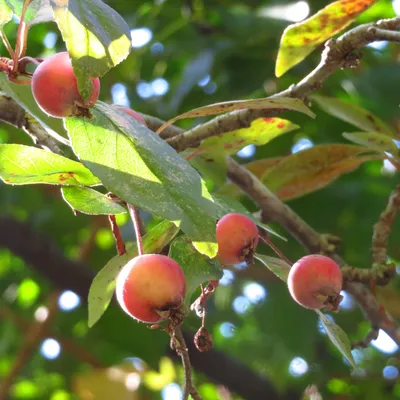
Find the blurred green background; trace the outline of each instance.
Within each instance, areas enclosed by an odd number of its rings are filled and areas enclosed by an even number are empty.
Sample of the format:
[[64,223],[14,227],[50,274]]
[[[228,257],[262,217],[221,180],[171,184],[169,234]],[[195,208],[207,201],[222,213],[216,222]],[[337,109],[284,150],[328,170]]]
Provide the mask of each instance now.
[[[167,119],[194,108],[221,101],[264,97],[280,91],[301,79],[317,65],[322,49],[317,49],[304,61],[279,79],[273,75],[281,33],[288,24],[302,20],[327,5],[327,1],[314,0],[293,2],[249,0],[245,1],[197,0],[110,1],[106,2],[124,17],[132,30],[132,51],[128,59],[107,73],[101,80],[101,100],[129,106],[137,111]],[[167,335],[130,320],[114,302],[93,329],[87,329],[87,304],[71,290],[55,292],[55,286],[5,247],[0,252],[0,380],[9,375],[27,339],[33,336],[28,324],[46,319],[50,306],[57,306],[48,327],[36,340],[32,356],[23,360],[23,367],[11,388],[9,399],[92,400],[119,399],[179,399],[183,372],[178,360],[170,358]],[[213,335],[215,349],[262,377],[275,393],[267,399],[297,399],[309,384],[316,384],[324,399],[398,399],[400,395],[398,346],[382,332],[368,349],[352,351],[360,369],[354,373],[328,339],[315,314],[300,307],[290,298],[286,286],[257,265],[226,270],[219,288],[209,300],[207,326]],[[392,169],[381,161],[371,161],[323,189],[287,203],[317,231],[336,235],[344,239],[339,252],[351,265],[366,267],[370,265],[370,247],[373,226],[385,206],[390,192],[400,181]],[[34,231],[47,235],[71,260],[86,252],[86,263],[95,273],[116,253],[106,219],[73,214],[61,199],[58,188],[40,186],[12,187],[0,184],[0,213],[30,225]],[[365,48],[360,68],[336,72],[317,93],[339,98],[365,107],[400,131],[399,105],[400,101],[399,45],[377,42]],[[234,157],[244,163],[268,157],[288,155],[317,144],[348,143],[341,134],[357,130],[314,106],[315,121],[298,113],[285,113],[285,117],[300,125],[301,129],[286,134],[261,147],[247,146]],[[66,49],[55,23],[35,25],[29,33],[28,56],[45,57]],[[361,339],[370,328],[352,298],[345,294],[342,309],[334,318],[352,340]],[[226,382],[216,381],[212,366],[203,361],[204,369],[195,372],[199,392],[208,400],[240,398]],[[400,15],[400,0],[381,0],[357,19],[358,24]],[[395,282],[379,292],[379,298],[393,315],[400,318],[400,286]],[[32,144],[25,133],[0,122],[0,142]],[[291,261],[305,254],[303,249],[280,228],[276,227],[289,241],[274,240]],[[393,260],[400,260],[400,225],[398,221],[393,230],[389,252]],[[124,239],[132,242],[134,235],[126,216],[119,216]],[[15,42],[17,24],[11,21],[4,29],[11,42]],[[186,330],[196,332],[200,321],[192,315],[185,323]],[[181,120],[178,125],[189,128],[207,119]],[[250,382],[237,376],[235,385],[246,387]],[[256,206],[246,198],[241,200],[252,211],[257,211]],[[266,247],[260,246],[263,253],[273,255]],[[148,228],[156,222],[148,217]],[[6,56],[5,47],[0,47],[1,55]],[[228,377],[231,364],[225,366]]]

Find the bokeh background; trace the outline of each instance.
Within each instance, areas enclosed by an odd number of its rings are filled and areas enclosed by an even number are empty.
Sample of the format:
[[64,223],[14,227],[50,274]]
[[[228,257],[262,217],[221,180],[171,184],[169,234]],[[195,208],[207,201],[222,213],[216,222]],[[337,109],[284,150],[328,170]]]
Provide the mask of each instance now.
[[[264,97],[277,92],[300,80],[317,65],[322,48],[317,49],[304,61],[279,79],[274,76],[275,61],[282,32],[287,25],[302,20],[327,5],[327,1],[192,0],[116,1],[105,1],[123,16],[131,28],[132,51],[127,60],[108,72],[101,80],[101,100],[130,107],[144,113],[167,119],[194,108],[221,101]],[[0,384],[22,357],[23,365],[10,390],[9,399],[92,400],[149,399],[178,400],[184,371],[168,348],[168,336],[131,320],[113,303],[99,322],[89,330],[87,326],[87,303],[72,290],[57,291],[55,284],[7,248],[0,248]],[[315,314],[300,307],[289,297],[286,286],[259,265],[249,267],[241,265],[225,271],[219,288],[209,301],[207,325],[214,338],[215,355],[230,362],[225,365],[227,381],[218,381],[210,361],[201,361],[202,369],[194,371],[199,390],[206,400],[242,398],[229,387],[229,370],[238,366],[259,376],[264,384],[272,388],[270,399],[297,399],[309,384],[316,384],[324,399],[398,399],[400,395],[398,346],[382,331],[368,349],[352,351],[360,370],[354,373],[328,339]],[[319,191],[288,202],[314,229],[342,237],[340,253],[352,265],[367,268],[370,264],[370,246],[373,226],[399,179],[391,165],[380,161],[371,161]],[[0,184],[0,213],[30,227],[31,236],[19,236],[20,243],[44,235],[70,260],[84,259],[86,278],[103,267],[116,252],[106,219],[100,217],[74,216],[56,188],[38,185],[14,187]],[[399,100],[400,77],[399,68],[400,46],[378,41],[366,47],[360,68],[340,71],[327,80],[319,93],[361,105],[393,126],[400,135]],[[300,125],[300,129],[284,135],[261,147],[247,146],[234,157],[242,163],[299,152],[314,145],[328,143],[347,143],[341,134],[358,130],[326,113],[315,104],[316,120],[297,113],[285,113],[285,117]],[[28,56],[45,57],[66,49],[54,22],[33,26],[29,35]],[[370,329],[352,298],[344,292],[341,312],[332,316],[352,340],[361,339]],[[381,0],[356,20],[357,24],[400,15],[400,0]],[[400,318],[400,286],[396,280],[377,294],[392,315]],[[30,138],[20,130],[0,122],[0,142],[31,144]],[[305,255],[303,249],[279,227],[275,226],[289,241],[274,240],[291,261]],[[396,223],[392,234],[389,253],[394,261],[400,260],[400,223]],[[117,217],[127,243],[135,241],[131,225],[125,215]],[[35,338],[30,324],[44,320],[51,315],[48,327]],[[15,42],[18,21],[12,21],[4,28],[11,42]],[[191,315],[185,323],[186,330],[196,332],[200,321]],[[208,119],[180,120],[179,126],[189,128]],[[34,338],[32,355],[24,358],[20,351]],[[70,274],[67,268],[59,272],[67,279],[79,279],[79,273]],[[239,375],[233,379],[244,388],[252,383]],[[243,196],[242,201],[250,211],[258,211],[253,203]],[[148,229],[158,221],[147,215]],[[273,255],[266,247],[260,246],[261,252]],[[1,55],[6,56],[5,48],[0,46]]]

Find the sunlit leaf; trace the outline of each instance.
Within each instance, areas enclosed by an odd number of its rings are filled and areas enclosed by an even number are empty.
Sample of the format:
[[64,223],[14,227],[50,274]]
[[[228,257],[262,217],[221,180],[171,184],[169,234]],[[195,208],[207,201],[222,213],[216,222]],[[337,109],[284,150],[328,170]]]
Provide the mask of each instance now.
[[223,277],[222,270],[219,262],[215,259],[211,259],[199,253],[192,244],[190,238],[184,235],[182,235],[173,241],[170,246],[169,257],[173,258],[182,268],[185,274],[186,282],[186,295],[185,302],[187,306],[190,301],[192,293],[198,286],[204,282],[212,280],[218,280]]
[[[89,311],[88,324],[91,328],[101,317],[108,307],[113,295],[116,283],[116,279],[121,268],[130,260],[138,255],[137,247],[136,245],[126,250],[126,254],[120,256],[116,256],[111,259],[96,276],[93,281],[89,291],[88,302],[88,313]],[[144,253],[156,253],[160,251],[175,237],[179,230],[172,222],[167,221],[163,221],[142,237]]]
[[143,380],[144,385],[150,389],[154,391],[159,391],[163,389],[167,385],[173,382],[176,378],[175,366],[171,359],[166,357],[160,359],[159,372],[151,370],[144,373]]
[[157,131],[158,134],[171,124],[180,119],[214,115],[237,110],[254,109],[275,109],[292,110],[300,112],[314,118],[315,114],[306,106],[302,100],[289,97],[279,97],[275,98],[266,98],[247,100],[232,101],[217,103],[195,109],[180,115],[170,120],[161,126]]
[[40,291],[40,286],[34,281],[30,279],[25,279],[19,284],[18,288],[18,292],[17,299],[19,304],[23,307],[27,308],[32,306],[38,298]]
[[85,165],[100,178],[105,187],[121,199],[151,213],[175,222],[187,234],[191,237],[197,250],[213,258],[217,252],[217,245],[215,235],[215,224],[216,206],[207,190],[204,182],[195,169],[155,133],[126,114],[108,105],[99,102],[92,111],[94,116],[90,120],[79,118],[70,118],[66,120],[66,126],[75,152]]
[[84,185],[91,186],[101,183],[85,166],[80,163],[44,150],[29,146],[14,144],[2,144],[0,147],[0,177],[5,183],[14,185],[35,184],[79,185]]
[[5,3],[3,2],[1,3],[0,4],[0,31],[5,24],[6,24],[12,19],[13,13],[12,9]]
[[249,127],[240,129],[222,134],[222,135],[210,137],[204,140],[196,152],[196,154],[204,154],[204,157],[208,159],[220,159],[236,153],[244,147],[250,144],[258,146],[264,145],[280,135],[294,130],[299,128],[299,126],[287,120],[279,118],[261,118],[253,121]]
[[286,282],[287,280],[290,269],[290,265],[289,265],[284,261],[279,258],[272,257],[264,255],[259,254],[255,253],[254,258],[258,260],[280,279]]
[[332,320],[328,318],[321,312],[317,310],[317,314],[318,314],[323,325],[329,337],[332,342],[338,349],[342,354],[350,363],[354,368],[357,368],[353,356],[351,352],[351,344],[349,339],[345,332],[336,324]]
[[117,65],[129,55],[131,47],[130,28],[119,14],[100,0],[51,0],[55,19],[72,58],[72,63],[78,82],[79,89],[83,97],[87,98],[91,91],[92,85],[90,77],[100,77],[113,67]]
[[81,187],[64,187],[62,190],[62,196],[69,206],[74,210],[85,214],[98,215],[105,215],[126,213],[127,211],[124,207],[100,192],[89,188]]
[[361,155],[364,153],[371,153],[370,149],[360,146],[340,144],[334,144],[330,145],[318,145],[283,158],[276,166],[268,170],[262,179],[262,182],[282,199],[293,199],[322,188],[326,186],[341,175],[352,171],[358,167],[364,162],[371,160],[384,159],[383,155],[370,154],[368,155]]
[[301,22],[288,26],[283,33],[276,63],[275,73],[278,78],[301,61],[316,48],[330,38],[345,28],[357,18],[357,16],[377,1],[375,0],[340,0],[330,4],[309,18]]
[[381,133],[367,132],[356,132],[354,133],[343,133],[343,136],[347,139],[355,143],[372,149],[381,152],[388,152],[394,155],[399,155],[399,150],[397,146],[393,140],[389,137]]
[[[52,12],[50,5],[50,0],[32,0],[29,5],[27,9],[25,14],[24,21],[30,25],[44,22],[49,21],[53,19]],[[25,0],[4,0],[10,7],[12,9],[16,16],[21,17],[24,1]]]
[[314,95],[310,97],[324,110],[331,115],[351,124],[366,132],[374,132],[394,136],[394,133],[391,127],[367,110],[356,104],[332,97]]

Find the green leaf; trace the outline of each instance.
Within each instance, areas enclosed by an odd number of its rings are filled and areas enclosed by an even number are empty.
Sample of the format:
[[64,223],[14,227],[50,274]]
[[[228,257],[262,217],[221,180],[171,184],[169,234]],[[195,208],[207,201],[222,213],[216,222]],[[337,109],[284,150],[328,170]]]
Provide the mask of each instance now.
[[85,214],[96,215],[113,215],[126,213],[127,211],[124,207],[100,192],[89,188],[81,187],[64,187],[62,190],[62,196],[69,206],[74,210]]
[[15,144],[2,144],[0,147],[0,177],[5,183],[14,185],[33,184],[81,185],[85,185],[89,186],[101,183],[87,168],[80,163],[44,150],[33,147]]
[[195,109],[180,115],[170,120],[161,126],[157,131],[158,134],[171,124],[180,119],[206,116],[219,114],[238,110],[253,109],[282,109],[298,111],[314,118],[315,114],[306,106],[302,100],[289,97],[277,97],[275,98],[266,98],[247,100],[232,101],[217,103],[198,108]]
[[[26,11],[24,21],[30,25],[49,21],[53,19],[52,11],[50,5],[50,0],[32,0],[29,5]],[[5,0],[6,2],[18,17],[21,17],[24,0]]]
[[12,9],[6,4],[3,2],[4,3],[0,3],[0,29],[12,19],[13,13]]
[[388,152],[395,156],[399,154],[399,150],[397,146],[393,140],[389,137],[380,133],[370,132],[357,132],[355,133],[343,133],[343,137],[357,144],[361,145],[379,152]]
[[219,206],[218,213],[218,218],[222,218],[225,215],[229,213],[239,213],[243,214],[247,216],[258,226],[272,234],[286,241],[286,239],[282,236],[277,233],[271,228],[267,225],[263,223],[250,212],[238,201],[229,196],[225,196],[222,194],[213,194],[214,201]]
[[275,73],[277,77],[281,76],[304,59],[316,48],[330,38],[345,28],[356,19],[358,15],[364,11],[373,4],[377,0],[340,0],[330,4],[311,17],[301,22],[288,26],[282,34],[279,51],[276,62]]
[[149,212],[174,222],[192,239],[198,251],[212,257],[218,252],[215,234],[215,223],[217,207],[197,171],[193,168],[156,134],[125,113],[103,103],[99,102],[92,110],[93,116],[90,120],[79,118],[66,119],[66,125],[75,152],[85,165],[97,176],[108,189],[123,200]]
[[390,126],[367,110],[356,104],[332,97],[314,95],[310,97],[325,111],[331,115],[351,124],[366,132],[374,132],[384,134],[390,136],[395,136],[395,134]]
[[260,118],[253,121],[249,127],[225,133],[221,135],[208,138],[203,141],[200,147],[196,150],[196,154],[204,153],[205,158],[213,160],[219,160],[229,155],[235,154],[244,147],[250,144],[254,144],[258,146],[264,145],[266,144],[275,138],[283,134],[299,128],[299,126],[287,120],[279,118]]
[[83,98],[87,98],[91,92],[92,84],[90,77],[100,77],[113,67],[117,65],[129,55],[131,47],[130,29],[124,19],[115,11],[100,0],[75,0],[63,1],[51,0],[55,19],[71,57],[75,75],[77,76],[79,90]]
[[60,135],[61,132],[66,134],[63,125],[62,119],[50,117],[40,109],[33,97],[31,87],[30,85],[25,85],[15,84],[9,81],[4,73],[0,73],[0,92],[3,92],[10,97],[24,109],[27,111],[26,115],[23,117],[29,120],[33,117],[41,124],[48,134],[61,143],[69,146],[69,143],[67,139]]
[[299,197],[325,187],[336,179],[342,174],[351,172],[361,165],[363,162],[385,158],[385,156],[372,154],[360,156],[365,153],[371,153],[370,149],[360,146],[341,144],[334,144],[330,145],[318,145],[283,158],[280,162],[266,172],[261,181],[282,199],[291,199]]
[[329,337],[332,342],[338,349],[341,353],[350,363],[356,370],[357,368],[353,356],[351,352],[351,344],[349,339],[345,332],[336,324],[332,320],[328,318],[321,312],[317,309],[317,313]]
[[268,256],[255,253],[254,258],[258,260],[280,279],[284,281],[285,282],[287,282],[288,275],[291,267],[285,261],[278,258]]
[[[138,255],[137,247],[136,245],[126,250],[128,252],[120,256],[116,256],[111,259],[96,276],[93,281],[90,288],[88,298],[88,324],[90,328],[99,320],[110,304],[114,291],[118,274],[122,267],[130,260]],[[179,230],[172,222],[167,221],[163,221],[142,237],[144,253],[147,254],[160,252],[175,237]]]
[[185,274],[186,280],[186,294],[185,303],[187,306],[190,302],[191,296],[193,292],[198,286],[204,282],[212,280],[217,280],[221,279],[223,274],[219,262],[215,259],[211,259],[199,253],[194,247],[190,239],[186,235],[182,235],[174,240],[170,245],[169,256],[179,263]]

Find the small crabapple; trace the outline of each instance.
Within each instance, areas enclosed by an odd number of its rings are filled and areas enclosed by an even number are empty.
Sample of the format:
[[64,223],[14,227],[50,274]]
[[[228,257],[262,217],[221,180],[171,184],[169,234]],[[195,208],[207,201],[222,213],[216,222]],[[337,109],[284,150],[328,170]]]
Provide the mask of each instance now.
[[331,258],[317,254],[306,256],[297,261],[291,268],[287,279],[289,291],[295,301],[306,308],[313,309],[320,309],[325,307],[332,310],[337,310],[342,297],[340,294],[342,287],[342,274],[340,268]]
[[115,105],[115,107],[125,112],[129,115],[131,116],[144,125],[147,126],[147,125],[144,119],[141,115],[141,114],[133,110],[128,107],[120,105]]
[[223,216],[218,222],[216,226],[216,236],[218,244],[218,251],[217,258],[223,265],[230,264],[238,264],[244,261],[251,263],[256,248],[258,243],[258,231],[254,222],[248,217],[242,214],[236,213],[231,213]]
[[164,319],[159,312],[167,312],[174,309],[178,309],[182,305],[186,292],[186,279],[183,271],[177,262],[167,256],[158,254],[144,254],[136,257],[129,261],[122,269],[118,276],[116,284],[116,296],[119,303],[123,310],[132,317],[142,322],[149,323],[158,323]]
[[87,110],[92,107],[98,99],[100,90],[100,82],[98,78],[92,78],[92,89],[88,98],[85,101],[80,94],[78,88],[77,80],[74,74],[71,60],[67,51],[51,56],[41,63],[35,71],[32,78],[32,93],[37,103],[42,110],[53,117],[62,118],[87,115]]

